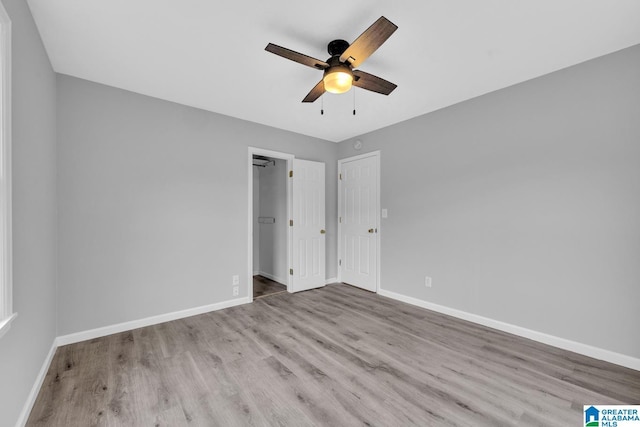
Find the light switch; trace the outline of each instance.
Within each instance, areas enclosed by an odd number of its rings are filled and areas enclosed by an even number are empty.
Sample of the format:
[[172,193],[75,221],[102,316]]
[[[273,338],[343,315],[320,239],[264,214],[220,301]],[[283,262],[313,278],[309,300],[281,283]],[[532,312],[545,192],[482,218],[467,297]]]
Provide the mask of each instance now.
[[383,209],[382,208],[381,213],[382,218],[388,218],[388,211],[387,209]]

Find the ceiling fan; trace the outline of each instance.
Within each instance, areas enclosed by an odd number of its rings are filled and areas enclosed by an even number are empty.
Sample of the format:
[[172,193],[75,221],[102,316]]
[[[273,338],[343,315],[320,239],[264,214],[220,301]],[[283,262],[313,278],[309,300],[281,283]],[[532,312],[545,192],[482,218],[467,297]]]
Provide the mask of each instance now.
[[348,91],[352,85],[364,89],[386,95],[390,93],[398,86],[388,81],[363,71],[353,69],[361,64],[376,50],[399,28],[386,18],[382,16],[358,37],[351,45],[344,40],[333,40],[328,45],[328,53],[332,56],[325,62],[280,46],[270,43],[266,46],[265,50],[288,59],[313,68],[324,71],[323,79],[309,92],[302,102],[313,102],[327,91],[333,93],[343,93]]

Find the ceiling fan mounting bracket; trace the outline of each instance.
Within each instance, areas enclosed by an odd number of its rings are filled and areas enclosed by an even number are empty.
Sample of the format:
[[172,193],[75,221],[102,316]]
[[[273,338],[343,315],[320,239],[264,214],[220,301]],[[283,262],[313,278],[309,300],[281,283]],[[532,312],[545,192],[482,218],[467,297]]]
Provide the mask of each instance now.
[[341,39],[337,39],[330,42],[327,47],[328,52],[331,56],[342,55],[350,45],[347,41]]

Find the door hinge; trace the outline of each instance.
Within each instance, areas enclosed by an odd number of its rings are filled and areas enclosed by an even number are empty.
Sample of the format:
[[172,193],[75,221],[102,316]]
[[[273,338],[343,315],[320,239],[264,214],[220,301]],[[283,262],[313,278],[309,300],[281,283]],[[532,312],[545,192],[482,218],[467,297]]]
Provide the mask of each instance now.
[[339,261],[339,266],[341,266],[341,258]]
[[289,272],[290,275],[293,275],[293,269],[290,269]]
[[339,223],[342,223],[342,217],[339,217]]
[[293,176],[293,172],[291,169],[289,172],[289,177],[292,178]]
[[293,226],[293,221],[292,218],[289,222],[289,226]]
[[342,180],[342,175],[340,172],[339,177],[339,179]]

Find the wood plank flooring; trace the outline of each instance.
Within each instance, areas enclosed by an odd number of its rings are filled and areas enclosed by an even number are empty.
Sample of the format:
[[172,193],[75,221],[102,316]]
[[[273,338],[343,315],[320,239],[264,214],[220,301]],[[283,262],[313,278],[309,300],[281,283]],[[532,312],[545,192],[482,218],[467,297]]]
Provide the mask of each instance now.
[[279,283],[265,277],[258,275],[253,276],[253,294],[254,300],[262,297],[271,295],[276,294],[282,292],[286,292],[287,289],[285,285]]
[[297,294],[281,293],[249,304],[65,346],[57,351],[29,419],[27,426],[407,426],[582,426],[582,404],[640,404],[640,372],[599,361],[388,299],[345,285],[339,284]]

